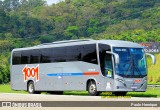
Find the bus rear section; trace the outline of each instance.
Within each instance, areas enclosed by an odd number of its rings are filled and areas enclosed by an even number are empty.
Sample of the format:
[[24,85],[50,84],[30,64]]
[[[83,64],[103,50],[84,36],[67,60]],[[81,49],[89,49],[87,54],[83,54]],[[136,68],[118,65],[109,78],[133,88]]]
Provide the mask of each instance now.
[[[98,59],[97,54],[96,43],[92,41],[93,42],[87,42],[77,45],[77,41],[74,45],[73,43],[69,45],[65,46],[58,44],[45,45],[28,48],[14,49],[12,52],[11,74],[11,86],[13,90],[26,90],[30,93],[39,93],[42,91],[46,91],[52,93],[56,92],[57,93],[62,93],[62,91],[69,91],[73,90],[80,91],[87,90],[91,90],[95,91],[92,89],[88,89],[90,84],[93,88],[93,83],[97,82],[100,76],[100,70],[98,64]],[[101,86],[98,86],[96,90],[101,89]],[[92,94],[96,94],[94,93],[92,92]],[[100,84],[103,84],[103,80],[102,83]]]

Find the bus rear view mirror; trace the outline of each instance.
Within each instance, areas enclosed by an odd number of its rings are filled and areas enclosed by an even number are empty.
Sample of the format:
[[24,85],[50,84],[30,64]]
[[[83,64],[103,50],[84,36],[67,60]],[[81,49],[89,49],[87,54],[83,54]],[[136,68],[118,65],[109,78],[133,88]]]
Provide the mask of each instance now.
[[120,63],[119,59],[119,55],[116,53],[108,51],[106,51],[106,53],[113,55],[115,59],[115,63],[118,64]]
[[153,55],[149,53],[144,53],[147,55],[151,57],[152,59],[152,64],[155,64],[156,62],[156,57]]

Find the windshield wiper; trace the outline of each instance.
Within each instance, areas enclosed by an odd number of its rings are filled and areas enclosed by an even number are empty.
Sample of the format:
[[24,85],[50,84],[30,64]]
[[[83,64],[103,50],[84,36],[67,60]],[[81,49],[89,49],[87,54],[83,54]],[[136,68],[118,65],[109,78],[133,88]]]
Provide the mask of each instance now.
[[126,76],[128,76],[128,72],[131,70],[132,66],[132,59],[129,63],[129,66],[125,75]]
[[139,69],[136,65],[134,59],[133,60],[133,66],[135,70],[136,70],[139,75],[142,75]]
[[132,76],[135,76],[134,72],[137,71],[138,74],[141,75],[142,75],[139,69],[136,65],[134,60],[133,58],[129,64],[131,66],[129,66],[125,75],[126,76],[128,76],[129,71],[132,70]]

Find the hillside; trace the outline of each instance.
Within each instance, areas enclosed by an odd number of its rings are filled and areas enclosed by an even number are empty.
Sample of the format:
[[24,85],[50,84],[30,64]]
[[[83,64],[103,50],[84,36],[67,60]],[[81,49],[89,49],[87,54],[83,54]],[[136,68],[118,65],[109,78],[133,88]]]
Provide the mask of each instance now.
[[48,7],[44,0],[0,0],[0,50],[1,52],[0,57],[1,61],[0,70],[0,83],[5,83],[9,82],[9,63],[10,53],[13,48],[25,47],[30,46],[36,45],[42,43],[51,42],[60,40],[77,39],[85,38],[100,39],[116,39],[132,41],[137,42],[144,42],[153,41],[160,42],[160,0],[66,0],[63,2],[49,6]]

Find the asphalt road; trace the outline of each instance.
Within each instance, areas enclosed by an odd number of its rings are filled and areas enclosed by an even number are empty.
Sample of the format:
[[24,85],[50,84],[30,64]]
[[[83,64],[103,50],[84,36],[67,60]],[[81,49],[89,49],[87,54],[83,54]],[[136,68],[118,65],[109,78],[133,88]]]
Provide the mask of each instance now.
[[[148,98],[128,97],[118,97],[120,98],[110,97],[103,98],[100,96],[82,96],[64,95],[57,95],[35,94],[22,94],[4,93],[0,93],[0,101],[119,101],[119,103],[121,103],[120,101],[160,101],[160,98]],[[49,107],[45,108],[16,108],[7,108],[1,107],[0,110],[38,110],[36,109],[41,110],[98,110],[96,109],[101,110],[129,110],[127,109],[134,110],[140,110],[138,109],[145,110],[160,110],[160,108],[158,107],[125,107],[121,108],[123,107],[55,107],[54,109]]]

